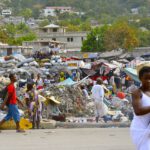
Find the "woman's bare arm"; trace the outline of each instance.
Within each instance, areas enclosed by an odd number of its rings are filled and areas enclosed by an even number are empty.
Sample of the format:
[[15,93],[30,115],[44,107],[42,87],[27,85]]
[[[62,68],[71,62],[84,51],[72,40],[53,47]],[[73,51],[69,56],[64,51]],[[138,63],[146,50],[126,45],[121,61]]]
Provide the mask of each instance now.
[[140,90],[139,89],[135,91],[132,93],[132,103],[134,110],[135,114],[138,116],[144,115],[150,113],[150,106],[144,107],[143,105],[142,107],[141,97],[142,99],[142,94]]

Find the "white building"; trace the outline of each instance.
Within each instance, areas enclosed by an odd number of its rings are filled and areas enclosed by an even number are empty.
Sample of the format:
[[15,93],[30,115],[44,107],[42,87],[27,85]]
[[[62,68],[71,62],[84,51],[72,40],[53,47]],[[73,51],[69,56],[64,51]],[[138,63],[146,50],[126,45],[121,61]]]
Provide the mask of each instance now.
[[132,8],[131,11],[132,14],[135,15],[139,14],[139,9],[137,8]]
[[5,16],[13,14],[11,13],[13,12],[9,9],[4,9],[6,10],[2,10],[1,14],[3,15],[1,16]]
[[12,23],[16,25],[21,23],[25,23],[25,21],[24,17],[19,16],[13,17],[15,16],[11,16],[9,17],[5,17],[3,20],[4,23]]
[[72,12],[72,8],[70,7],[46,7],[44,10],[44,16],[47,16],[45,17],[50,16],[56,16],[57,14],[56,13],[57,11],[61,13],[65,13],[66,12],[71,13]]

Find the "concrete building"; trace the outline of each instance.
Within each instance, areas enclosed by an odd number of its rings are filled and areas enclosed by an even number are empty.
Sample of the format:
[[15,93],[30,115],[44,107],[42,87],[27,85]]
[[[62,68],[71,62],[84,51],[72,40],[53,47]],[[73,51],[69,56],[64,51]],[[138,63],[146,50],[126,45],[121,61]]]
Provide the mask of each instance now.
[[33,51],[31,52],[38,51],[51,51],[49,50],[58,51],[65,49],[65,47],[66,43],[61,42],[57,41],[48,40],[44,39],[46,40],[40,40],[32,41],[28,42],[30,41],[23,42],[23,46],[26,47],[33,47]]
[[0,56],[7,56],[15,54],[22,54],[26,56],[26,55],[30,55],[32,52],[33,47],[32,49],[32,47],[22,46],[16,46],[4,45],[0,45]]
[[79,51],[81,50],[81,48],[83,40],[85,40],[87,36],[87,32],[66,32],[66,27],[61,27],[57,25],[51,24],[42,28],[39,28],[37,31],[38,39],[43,40],[48,40],[59,41],[65,43],[66,43],[66,49],[71,49],[71,50],[73,49]]
[[70,7],[47,7],[43,10],[43,14],[45,17],[50,16],[56,16],[58,11],[60,13],[65,13],[66,12],[71,13],[72,12],[72,8]]
[[3,17],[4,16],[10,16],[12,13],[13,12],[9,9],[3,9],[1,13]]
[[26,21],[26,25],[30,28],[32,29],[40,27],[38,25],[38,24],[34,18],[30,18]]
[[133,8],[132,7],[131,12],[133,15],[138,15],[139,13],[139,8]]
[[11,16],[9,17],[5,17],[3,20],[4,23],[13,23],[15,25],[22,23],[25,23],[25,21],[24,17],[17,16],[15,17]]

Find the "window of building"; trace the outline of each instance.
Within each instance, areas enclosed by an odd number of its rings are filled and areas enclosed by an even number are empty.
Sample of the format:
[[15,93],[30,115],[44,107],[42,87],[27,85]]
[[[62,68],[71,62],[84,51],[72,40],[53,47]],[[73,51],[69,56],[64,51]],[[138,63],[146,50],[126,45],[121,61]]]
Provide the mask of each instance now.
[[67,40],[67,42],[73,42],[73,37],[68,37]]
[[56,41],[56,38],[52,38],[53,41]]
[[84,37],[81,37],[81,41],[83,42],[84,41]]
[[56,27],[55,29],[54,27],[53,32],[57,32],[58,31]]

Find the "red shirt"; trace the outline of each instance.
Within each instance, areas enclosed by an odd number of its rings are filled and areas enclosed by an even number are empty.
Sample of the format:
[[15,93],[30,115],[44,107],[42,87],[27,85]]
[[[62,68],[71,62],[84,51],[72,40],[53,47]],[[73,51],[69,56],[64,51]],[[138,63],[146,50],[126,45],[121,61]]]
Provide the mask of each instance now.
[[9,104],[16,104],[17,102],[16,91],[15,87],[13,83],[9,84],[11,85],[8,85],[7,89],[8,93]]

